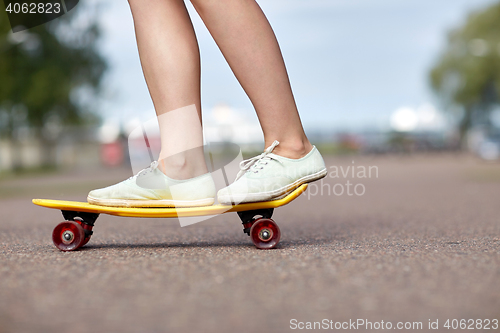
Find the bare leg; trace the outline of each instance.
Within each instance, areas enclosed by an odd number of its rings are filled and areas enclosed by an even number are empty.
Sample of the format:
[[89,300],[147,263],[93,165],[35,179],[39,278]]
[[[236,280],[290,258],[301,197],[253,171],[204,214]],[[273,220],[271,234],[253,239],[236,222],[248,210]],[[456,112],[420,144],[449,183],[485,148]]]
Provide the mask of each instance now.
[[274,151],[278,155],[291,158],[300,158],[307,154],[312,148],[304,132],[291,89],[288,76],[278,43],[269,22],[255,0],[191,0],[194,6],[218,45],[238,80],[251,100],[255,108],[264,133],[266,147],[270,146],[275,139],[281,143]]
[[[207,169],[202,150],[203,143],[201,125],[200,78],[200,60],[198,46],[192,24],[183,0],[150,0],[146,2],[138,0],[129,0],[134,20],[137,42],[144,75],[159,119],[161,139],[160,167],[164,173],[173,178],[180,179],[191,178],[206,173]],[[166,114],[175,110],[177,114]]]

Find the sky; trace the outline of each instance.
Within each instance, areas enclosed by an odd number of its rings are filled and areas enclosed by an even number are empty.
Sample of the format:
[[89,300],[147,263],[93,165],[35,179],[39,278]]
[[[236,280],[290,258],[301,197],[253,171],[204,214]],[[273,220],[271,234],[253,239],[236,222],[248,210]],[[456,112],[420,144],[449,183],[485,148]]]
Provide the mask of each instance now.
[[[463,24],[470,11],[484,8],[494,1],[488,0],[258,0],[271,24],[280,44],[302,120],[307,131],[331,129],[338,130],[383,129],[390,127],[391,117],[398,110],[411,108],[416,109],[436,104],[436,99],[429,86],[428,73],[446,45],[446,32]],[[133,119],[145,121],[154,117],[154,110],[141,69],[130,10],[126,1],[95,1],[101,4],[98,16],[104,33],[99,48],[110,64],[110,69],[105,78],[105,88],[100,108],[107,122],[126,124]],[[202,62],[202,104],[204,117],[211,119],[215,105],[225,104],[234,109],[252,123],[257,121],[252,105],[238,83],[211,37],[189,2],[186,2],[194,24],[200,46]]]

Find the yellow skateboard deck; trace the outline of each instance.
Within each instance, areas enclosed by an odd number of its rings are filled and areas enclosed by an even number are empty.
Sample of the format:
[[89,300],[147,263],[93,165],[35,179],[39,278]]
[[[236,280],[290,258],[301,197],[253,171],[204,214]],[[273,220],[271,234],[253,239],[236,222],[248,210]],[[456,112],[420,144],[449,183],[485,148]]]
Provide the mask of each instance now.
[[306,190],[308,184],[304,184],[279,199],[270,201],[238,204],[233,206],[225,205],[215,205],[202,207],[162,208],[137,208],[111,207],[95,205],[84,202],[38,199],[33,199],[34,204],[44,207],[61,210],[66,221],[60,223],[53,229],[52,238],[55,246],[62,251],[73,251],[82,247],[89,242],[93,232],[94,223],[100,214],[105,214],[126,217],[166,218],[198,216],[211,216],[231,212],[237,212],[243,225],[243,231],[250,236],[255,246],[260,249],[272,249],[279,243],[281,233],[279,227],[272,218],[273,209],[287,204],[295,199]]
[[225,205],[216,205],[200,207],[166,208],[137,208],[115,207],[110,207],[90,204],[85,202],[67,201],[43,199],[33,199],[32,202],[36,205],[48,208],[69,211],[73,211],[112,215],[126,217],[168,218],[196,216],[208,216],[231,212],[238,212],[272,208],[276,208],[287,204],[295,199],[306,190],[308,184],[303,184],[281,199],[270,201],[237,204],[233,206]]

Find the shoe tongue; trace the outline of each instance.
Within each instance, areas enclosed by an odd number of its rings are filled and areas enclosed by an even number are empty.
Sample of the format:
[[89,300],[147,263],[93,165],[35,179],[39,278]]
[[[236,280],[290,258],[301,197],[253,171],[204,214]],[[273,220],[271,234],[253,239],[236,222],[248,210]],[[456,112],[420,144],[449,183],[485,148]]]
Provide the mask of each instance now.
[[137,186],[147,189],[159,190],[160,189],[166,189],[167,184],[164,177],[162,177],[163,174],[157,169],[148,170],[149,168],[144,171],[152,171],[151,173],[146,172],[142,172],[138,174],[135,180]]
[[266,158],[279,159],[280,157],[280,156],[273,153],[268,153],[270,154],[267,154]]
[[262,163],[266,162],[270,160],[277,159],[278,155],[277,155],[270,153],[256,161],[252,166],[253,167],[254,167],[261,164]]

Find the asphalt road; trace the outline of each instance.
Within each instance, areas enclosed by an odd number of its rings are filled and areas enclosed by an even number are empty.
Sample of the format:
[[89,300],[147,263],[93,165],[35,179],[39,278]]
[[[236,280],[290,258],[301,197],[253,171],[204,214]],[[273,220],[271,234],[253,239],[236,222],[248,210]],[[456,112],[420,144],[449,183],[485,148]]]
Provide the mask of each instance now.
[[[63,220],[59,212],[34,206],[30,201],[33,196],[82,200],[91,187],[128,176],[122,171],[105,171],[94,177],[90,172],[0,180],[0,332],[289,332],[295,324],[327,320],[329,325],[362,319],[375,325],[390,322],[394,329],[398,322],[421,323],[425,332],[430,322],[438,321],[439,331],[450,331],[444,328],[447,319],[500,319],[500,164],[488,164],[467,156],[443,156],[367,157],[346,157],[329,159],[330,175],[319,188],[312,186],[304,195],[289,205],[276,210],[274,217],[281,227],[282,239],[278,249],[266,251],[257,250],[243,233],[236,214],[226,214],[192,226],[181,228],[175,219],[139,219],[102,216],[98,218],[91,243],[77,252],[61,253],[52,244],[51,233],[56,224]],[[371,178],[358,178],[359,166],[373,166]],[[354,165],[357,173],[343,176],[341,170]],[[338,178],[331,178],[336,175],[334,165],[339,168]]]

